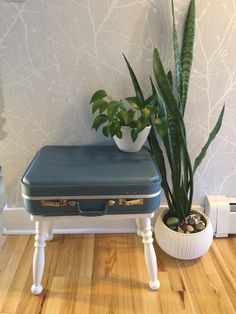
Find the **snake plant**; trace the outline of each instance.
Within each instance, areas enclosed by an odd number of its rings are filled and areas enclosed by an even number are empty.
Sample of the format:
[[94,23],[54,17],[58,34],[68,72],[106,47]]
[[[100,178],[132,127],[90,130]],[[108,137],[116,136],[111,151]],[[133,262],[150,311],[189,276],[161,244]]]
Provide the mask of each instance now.
[[[152,94],[152,100],[155,104],[158,112],[152,122],[153,127],[148,138],[151,152],[161,173],[162,179],[162,188],[165,194],[168,205],[169,211],[168,215],[182,219],[189,215],[191,209],[193,196],[193,176],[206,154],[208,147],[217,134],[221,126],[224,113],[224,105],[221,111],[217,121],[206,142],[201,151],[195,160],[193,166],[190,159],[186,138],[186,129],[184,119],[185,108],[187,100],[188,91],[193,55],[194,38],[195,28],[195,1],[191,0],[189,6],[184,29],[182,47],[179,45],[175,21],[173,0],[172,0],[173,36],[173,44],[175,64],[175,78],[172,80],[172,71],[166,73],[162,62],[160,56],[158,49],[154,49],[153,54],[153,67],[155,79],[155,84],[151,78]],[[137,96],[142,94],[140,86],[132,71],[131,76]]]

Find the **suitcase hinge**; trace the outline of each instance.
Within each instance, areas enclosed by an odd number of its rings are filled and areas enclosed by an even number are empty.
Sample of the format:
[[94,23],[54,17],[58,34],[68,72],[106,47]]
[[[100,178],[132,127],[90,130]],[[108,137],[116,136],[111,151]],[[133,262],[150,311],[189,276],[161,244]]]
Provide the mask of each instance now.
[[139,205],[143,205],[143,199],[128,199],[130,200],[124,199],[119,199],[119,205],[130,206]]

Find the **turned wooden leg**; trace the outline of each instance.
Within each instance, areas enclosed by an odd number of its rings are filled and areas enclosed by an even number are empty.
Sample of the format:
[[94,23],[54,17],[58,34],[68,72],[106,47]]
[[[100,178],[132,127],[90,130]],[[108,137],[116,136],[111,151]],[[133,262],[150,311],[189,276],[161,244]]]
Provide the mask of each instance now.
[[41,282],[43,274],[45,258],[45,247],[46,243],[45,242],[47,235],[48,222],[46,221],[37,221],[36,224],[36,229],[35,242],[34,247],[35,245],[35,250],[33,260],[33,282],[34,282],[31,288],[31,292],[35,295],[37,295],[41,293],[43,288],[42,287]]
[[144,249],[146,265],[151,279],[149,282],[149,286],[152,290],[156,290],[160,288],[160,283],[158,279],[157,278],[157,263],[155,251],[153,245],[153,240],[152,235],[150,218],[139,218],[139,224],[141,229],[141,233],[143,238],[142,242],[144,243]]
[[51,220],[49,223],[48,221],[47,231],[47,235],[46,240],[49,241],[53,240],[53,223]]
[[140,225],[139,220],[140,219],[136,218],[137,231],[137,235],[140,236],[142,236],[141,228]]

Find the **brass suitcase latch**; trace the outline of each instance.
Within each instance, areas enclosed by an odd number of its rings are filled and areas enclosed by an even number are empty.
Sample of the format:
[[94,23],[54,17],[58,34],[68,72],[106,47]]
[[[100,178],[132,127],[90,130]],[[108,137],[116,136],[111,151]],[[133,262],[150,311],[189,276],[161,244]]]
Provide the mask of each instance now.
[[124,199],[119,199],[119,205],[127,206],[142,205],[143,205],[143,199],[128,199],[130,200]]
[[78,206],[77,201],[73,200],[67,200],[69,201],[65,200],[41,200],[41,206],[44,207],[64,207],[68,205],[72,207],[76,207]]

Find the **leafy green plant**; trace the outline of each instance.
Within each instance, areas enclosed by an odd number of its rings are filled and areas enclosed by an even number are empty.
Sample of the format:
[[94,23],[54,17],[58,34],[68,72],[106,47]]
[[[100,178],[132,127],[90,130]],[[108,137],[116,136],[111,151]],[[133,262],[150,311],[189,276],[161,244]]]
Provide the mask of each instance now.
[[[153,85],[153,96],[156,100],[160,120],[165,119],[167,122],[167,127],[164,131],[163,137],[163,128],[154,127],[149,136],[149,142],[152,153],[156,161],[162,176],[162,185],[168,204],[170,215],[181,219],[189,215],[192,206],[193,188],[193,175],[205,156],[209,146],[217,134],[221,126],[224,113],[224,105],[216,123],[200,153],[195,160],[193,167],[192,166],[187,146],[185,125],[184,120],[184,115],[187,98],[193,55],[194,38],[195,28],[195,1],[191,0],[186,19],[183,37],[182,48],[180,51],[175,22],[174,9],[173,0],[172,1],[173,33],[173,41],[175,64],[175,85],[170,78],[172,74],[166,74],[157,48],[153,51],[153,68],[156,81],[156,86]],[[165,161],[163,151],[158,138],[158,134],[162,139],[163,145],[167,158],[167,162]],[[170,181],[167,175],[167,166],[170,170]]]
[[[132,129],[131,132],[131,137],[134,142],[137,138],[138,134],[147,126],[151,125],[151,117],[155,114],[156,106],[154,102],[152,96],[145,100],[141,88],[136,91],[136,96],[132,97],[128,97],[123,100],[118,101],[113,99],[107,92],[103,90],[99,90],[95,92],[91,99],[90,103],[92,106],[92,110],[93,114],[98,113],[93,122],[92,128],[93,128],[97,131],[101,126],[104,136],[109,137],[117,136],[118,138],[122,138],[122,126],[128,126]],[[138,82],[129,63],[125,56],[124,57],[127,65],[133,82]]]
[[[195,160],[193,167],[192,165],[187,147],[186,134],[186,130],[184,120],[184,116],[191,70],[193,55],[194,38],[195,28],[195,1],[191,0],[186,19],[183,37],[182,49],[180,50],[175,22],[174,9],[173,0],[172,1],[173,33],[173,41],[175,64],[175,80],[173,80],[171,71],[166,73],[157,48],[153,51],[153,67],[156,84],[151,79],[152,95],[149,100],[156,108],[152,121],[153,128],[151,130],[148,138],[151,152],[156,162],[162,177],[162,187],[165,194],[169,210],[168,215],[182,219],[189,215],[192,206],[193,190],[194,186],[192,177],[203,160],[209,146],[217,134],[221,126],[224,113],[224,105],[216,123],[200,153]],[[130,73],[136,93],[136,98],[142,101],[142,97],[143,93],[132,69],[130,67]],[[170,175],[167,175],[169,169]]]

